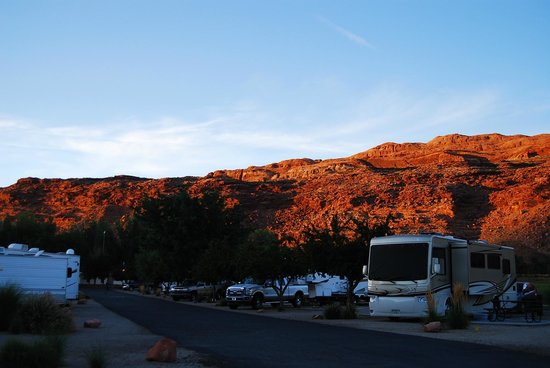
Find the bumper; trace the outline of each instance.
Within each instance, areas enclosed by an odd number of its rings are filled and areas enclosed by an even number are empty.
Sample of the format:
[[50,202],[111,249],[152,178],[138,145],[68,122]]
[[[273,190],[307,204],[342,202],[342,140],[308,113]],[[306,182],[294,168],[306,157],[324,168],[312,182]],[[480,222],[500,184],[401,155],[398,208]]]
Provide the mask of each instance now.
[[250,304],[252,300],[252,296],[226,296],[226,301],[229,306],[234,305],[232,306],[238,305],[236,306],[246,305]]

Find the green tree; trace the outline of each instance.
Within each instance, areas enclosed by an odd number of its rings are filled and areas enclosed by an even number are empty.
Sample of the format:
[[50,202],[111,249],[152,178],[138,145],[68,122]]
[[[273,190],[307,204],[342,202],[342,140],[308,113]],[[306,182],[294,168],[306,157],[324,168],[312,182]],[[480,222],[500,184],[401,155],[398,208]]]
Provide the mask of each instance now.
[[[215,271],[208,281],[215,281],[211,278],[219,279],[232,273],[228,264],[231,260],[231,247],[239,243],[244,231],[241,227],[238,212],[234,209],[227,209],[223,199],[215,192],[208,192],[198,197],[190,197],[186,191],[182,191],[174,195],[146,200],[137,210],[126,228],[127,232],[124,236],[125,242],[129,240],[133,244],[132,248],[139,247],[141,253],[157,249],[164,261],[158,267],[163,267],[167,269],[166,273],[162,273],[171,280],[180,281],[196,278],[197,275],[206,276],[209,271]],[[221,254],[228,255],[229,259],[225,260],[216,253],[218,249]]]
[[348,306],[354,299],[353,291],[364,277],[362,273],[362,266],[368,263],[370,240],[376,236],[383,236],[392,234],[390,224],[393,219],[391,215],[387,216],[384,222],[371,225],[368,215],[364,214],[357,217],[349,217],[342,219],[337,215],[332,216],[327,227],[319,229],[313,226],[302,233],[304,241],[301,246],[304,250],[305,255],[311,273],[318,272],[331,275],[345,276],[348,284],[347,299]]
[[63,249],[57,249],[55,240],[57,231],[56,225],[49,219],[45,219],[30,213],[21,213],[14,217],[6,217],[0,224],[0,239],[3,244],[19,243],[26,244],[30,247],[40,248],[50,251],[60,251]]

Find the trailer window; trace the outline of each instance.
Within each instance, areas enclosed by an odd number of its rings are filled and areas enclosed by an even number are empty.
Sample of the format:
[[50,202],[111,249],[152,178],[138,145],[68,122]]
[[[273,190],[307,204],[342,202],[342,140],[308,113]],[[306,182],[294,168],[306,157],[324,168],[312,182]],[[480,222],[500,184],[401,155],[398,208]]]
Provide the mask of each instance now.
[[482,253],[477,253],[473,252],[475,253],[471,253],[470,257],[471,265],[472,268],[485,268],[485,255]]
[[500,255],[498,254],[488,254],[487,257],[487,261],[488,269],[500,269]]
[[422,280],[427,278],[428,266],[428,243],[407,243],[405,244],[389,244],[372,246],[370,253],[369,279],[383,281],[399,281]]

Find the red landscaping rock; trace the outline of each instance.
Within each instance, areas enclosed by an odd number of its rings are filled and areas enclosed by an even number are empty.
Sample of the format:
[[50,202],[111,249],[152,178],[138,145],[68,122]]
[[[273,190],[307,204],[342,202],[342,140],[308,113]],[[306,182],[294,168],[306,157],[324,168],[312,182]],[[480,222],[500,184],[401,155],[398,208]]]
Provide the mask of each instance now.
[[99,328],[102,322],[98,319],[93,319],[89,320],[86,320],[84,323],[84,327],[87,328]]
[[176,345],[177,345],[175,341],[167,338],[162,338],[149,350],[146,356],[146,361],[169,362],[175,362],[177,357],[176,350]]
[[424,331],[427,332],[440,332],[441,330],[441,322],[437,321],[433,321],[435,322],[431,322],[425,325],[424,326]]

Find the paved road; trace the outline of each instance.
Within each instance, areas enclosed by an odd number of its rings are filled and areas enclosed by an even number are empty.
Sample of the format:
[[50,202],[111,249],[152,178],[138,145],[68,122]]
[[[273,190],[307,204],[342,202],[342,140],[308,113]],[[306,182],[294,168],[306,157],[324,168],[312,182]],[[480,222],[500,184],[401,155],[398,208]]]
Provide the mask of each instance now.
[[273,318],[233,312],[227,309],[201,308],[159,299],[99,290],[87,290],[87,294],[111,310],[149,329],[154,333],[172,338],[182,346],[210,356],[214,365],[221,367],[278,367],[375,367],[500,367],[548,367],[548,357],[531,355],[489,346],[364,330]]

